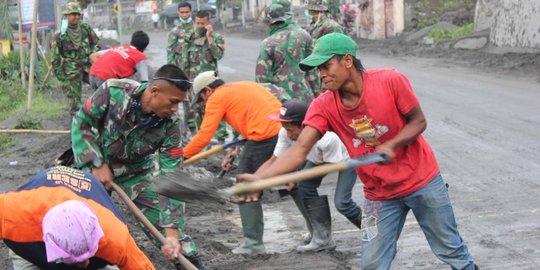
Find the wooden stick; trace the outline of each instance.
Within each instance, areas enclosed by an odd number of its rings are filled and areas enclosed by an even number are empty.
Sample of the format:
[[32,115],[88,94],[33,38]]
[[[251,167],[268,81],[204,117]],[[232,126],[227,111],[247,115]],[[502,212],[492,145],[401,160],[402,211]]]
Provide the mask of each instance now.
[[31,51],[30,60],[29,85],[28,83],[27,109],[29,111],[31,111],[32,107],[32,96],[34,83],[35,69],[35,59],[36,47],[37,31],[36,27],[37,23],[37,18],[39,6],[39,0],[34,0],[33,20],[32,25]]
[[19,44],[18,42],[19,48],[20,61],[21,75],[22,86],[24,90],[26,87],[26,79],[24,61],[24,56],[22,38],[22,26],[21,5],[21,0],[17,0],[18,12],[18,18],[19,22],[18,23],[18,28]]
[[208,150],[197,154],[193,156],[187,160],[183,162],[183,165],[186,166],[194,162],[212,155],[217,153],[223,150],[224,149],[223,146],[219,145],[221,146],[215,146]]
[[0,133],[11,133],[20,134],[24,133],[37,134],[69,134],[72,132],[69,130],[43,130],[25,129],[0,129]]
[[[150,232],[156,238],[164,245],[166,244],[166,239],[146,217],[141,211],[131,200],[127,195],[116,183],[112,182],[111,184],[114,191],[119,195],[123,202],[127,205],[129,209],[143,224]],[[181,254],[178,255],[178,261],[188,270],[198,270],[194,265]]]

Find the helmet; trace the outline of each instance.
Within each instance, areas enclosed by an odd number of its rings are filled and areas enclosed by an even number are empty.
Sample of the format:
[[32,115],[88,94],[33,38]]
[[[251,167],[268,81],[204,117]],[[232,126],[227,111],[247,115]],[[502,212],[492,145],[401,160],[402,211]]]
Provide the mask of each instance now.
[[81,14],[82,12],[80,4],[77,2],[69,2],[64,6],[63,15],[74,14]]
[[290,12],[291,6],[291,2],[288,0],[272,0],[272,4],[279,4],[283,6],[286,10],[286,12]]
[[309,10],[318,11],[328,11],[327,4],[325,0],[310,0],[307,5],[307,9]]
[[292,16],[290,12],[288,12],[287,8],[280,4],[274,3],[266,8],[266,15],[264,21],[265,24],[273,24],[277,22],[285,22],[291,20]]

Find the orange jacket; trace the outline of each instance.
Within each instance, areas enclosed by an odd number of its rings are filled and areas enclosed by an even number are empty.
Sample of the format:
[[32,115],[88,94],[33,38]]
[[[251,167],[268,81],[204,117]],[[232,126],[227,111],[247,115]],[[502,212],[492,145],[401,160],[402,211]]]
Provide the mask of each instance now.
[[42,269],[64,269],[65,265],[61,266],[54,263],[47,263],[42,230],[42,220],[49,209],[67,200],[77,200],[85,202],[95,213],[104,232],[104,236],[99,240],[97,253],[90,260],[90,269],[101,268],[107,264],[116,265],[122,270],[156,270],[151,262],[138,247],[130,234],[117,209],[99,181],[88,173],[65,167],[53,167],[35,176],[17,191],[0,195],[0,239],[3,239],[7,246],[20,256]]
[[214,93],[207,99],[204,117],[199,131],[196,135],[184,149],[184,156],[188,158],[196,154],[204,148],[210,141],[216,131],[221,120],[223,119],[245,138],[251,141],[261,141],[277,135],[281,127],[281,123],[268,119],[270,114],[279,112],[281,104],[266,88],[254,82],[244,81],[227,83],[215,89]]

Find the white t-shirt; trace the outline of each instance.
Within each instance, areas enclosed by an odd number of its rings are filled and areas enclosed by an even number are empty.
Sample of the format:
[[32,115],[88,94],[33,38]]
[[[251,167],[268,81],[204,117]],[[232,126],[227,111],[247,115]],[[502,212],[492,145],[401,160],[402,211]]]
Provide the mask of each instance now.
[[155,13],[153,13],[151,17],[152,21],[155,22],[159,22],[159,14]]
[[[345,147],[337,135],[333,132],[326,132],[326,134],[316,143],[308,154],[306,159],[312,162],[317,165],[325,163],[335,163],[348,160],[350,159],[347,151]],[[281,128],[278,136],[278,140],[274,150],[273,154],[278,157],[288,149],[294,142],[288,137],[285,129]]]

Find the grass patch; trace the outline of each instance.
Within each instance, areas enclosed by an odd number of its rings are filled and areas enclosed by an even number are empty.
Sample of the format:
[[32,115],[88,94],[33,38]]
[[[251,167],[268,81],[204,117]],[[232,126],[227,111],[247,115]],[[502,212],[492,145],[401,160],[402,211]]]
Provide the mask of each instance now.
[[471,34],[474,30],[474,23],[471,23],[466,25],[450,30],[438,28],[435,28],[430,31],[429,36],[435,41],[445,40],[449,40],[462,37]]
[[12,134],[0,134],[0,153],[3,152],[10,147],[12,147],[14,144],[15,146],[15,141],[13,138]]

